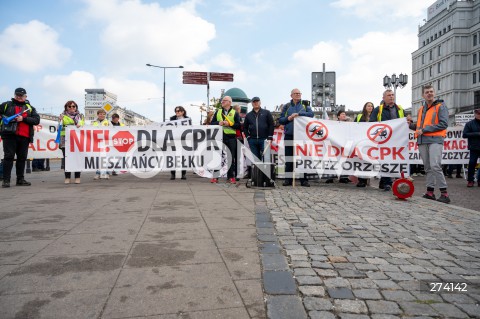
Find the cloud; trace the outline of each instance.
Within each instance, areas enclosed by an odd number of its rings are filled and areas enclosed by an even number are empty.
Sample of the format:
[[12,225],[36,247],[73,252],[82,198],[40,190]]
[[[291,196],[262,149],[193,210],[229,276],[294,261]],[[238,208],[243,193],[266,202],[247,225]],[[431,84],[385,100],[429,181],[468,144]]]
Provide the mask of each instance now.
[[6,28],[0,35],[0,63],[19,70],[27,72],[35,72],[52,67],[58,68],[68,61],[71,55],[71,50],[63,47],[58,43],[58,33],[48,25],[36,20],[33,20],[25,24],[13,24]]
[[357,16],[361,18],[372,18],[381,19],[385,21],[390,18],[422,17],[426,15],[428,6],[432,4],[424,1],[414,0],[405,0],[393,2],[382,0],[336,0],[330,5],[340,9],[345,10],[345,13]]
[[274,5],[273,1],[269,0],[246,0],[242,1],[232,0],[224,1],[223,0],[222,5],[226,8],[225,13],[232,15],[240,15],[238,14],[246,15],[259,14],[266,11]]
[[87,20],[98,20],[105,25],[100,30],[100,38],[104,60],[109,69],[109,73],[126,74],[133,71],[145,71],[145,63],[168,65],[187,65],[209,50],[208,42],[215,38],[215,25],[197,16],[194,9],[195,5],[194,1],[184,3],[167,8],[160,7],[157,3],[145,4],[138,0],[127,1],[107,0],[103,1],[91,0],[85,0],[87,7],[85,15]]
[[404,29],[393,32],[368,32],[357,38],[348,40],[345,45],[335,42],[320,42],[311,47],[294,52],[289,66],[276,71],[279,78],[288,75],[292,81],[307,86],[308,90],[304,91],[304,98],[310,99],[309,94],[311,87],[310,77],[305,82],[305,73],[309,76],[311,71],[322,72],[322,63],[325,62],[327,72],[336,72],[336,104],[346,105],[347,109],[360,110],[366,101],[372,101],[376,106],[381,99],[384,89],[382,85],[384,76],[403,73],[409,75],[409,82],[406,88],[397,90],[397,102],[407,108],[411,105],[411,74],[412,70],[411,53],[416,50],[417,34]]

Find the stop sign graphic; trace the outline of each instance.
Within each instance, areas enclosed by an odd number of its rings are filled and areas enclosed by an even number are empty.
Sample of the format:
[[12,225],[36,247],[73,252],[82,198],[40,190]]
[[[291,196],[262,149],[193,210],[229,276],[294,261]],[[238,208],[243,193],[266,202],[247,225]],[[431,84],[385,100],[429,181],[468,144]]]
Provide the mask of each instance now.
[[130,148],[135,142],[134,136],[129,132],[127,131],[121,131],[113,135],[112,139],[113,147],[116,149],[120,152],[127,152]]

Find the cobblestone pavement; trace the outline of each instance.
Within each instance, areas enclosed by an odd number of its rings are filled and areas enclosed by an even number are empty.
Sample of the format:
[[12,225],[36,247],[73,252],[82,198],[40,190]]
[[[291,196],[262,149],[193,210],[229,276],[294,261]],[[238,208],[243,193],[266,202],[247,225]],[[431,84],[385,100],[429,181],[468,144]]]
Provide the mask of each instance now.
[[[392,195],[371,187],[360,189],[347,185],[329,185],[319,183],[310,188],[298,187],[281,187],[265,192],[264,204],[270,212],[276,238],[267,237],[260,252],[263,265],[265,291],[269,293],[267,270],[274,270],[279,275],[289,274],[295,281],[283,280],[283,288],[267,297],[267,306],[270,318],[359,318],[480,318],[480,234],[478,230],[480,223],[480,213],[453,205],[447,205],[415,196],[407,201],[396,200]],[[449,292],[443,285],[440,293],[429,292],[426,286],[430,283],[454,283],[458,289]],[[268,249],[277,246],[281,249],[283,259]],[[282,302],[289,304],[277,313],[274,305]],[[467,292],[460,292],[458,284],[467,283]],[[292,284],[296,285],[295,289],[289,289]]]

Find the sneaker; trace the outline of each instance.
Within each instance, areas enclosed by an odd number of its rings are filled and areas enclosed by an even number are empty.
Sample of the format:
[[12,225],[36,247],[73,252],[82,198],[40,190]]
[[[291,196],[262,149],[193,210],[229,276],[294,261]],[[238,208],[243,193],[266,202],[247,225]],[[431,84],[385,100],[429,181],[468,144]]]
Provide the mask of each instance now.
[[367,184],[363,182],[359,182],[356,186],[357,187],[366,187],[367,185]]
[[441,194],[440,198],[437,199],[437,201],[448,204],[448,203],[452,202],[451,201],[448,195],[446,196],[443,194]]
[[100,177],[100,179],[107,179],[107,174],[101,174]]
[[236,179],[234,178],[230,178],[229,180],[231,184],[236,184]]
[[457,173],[456,178],[462,178],[464,177],[460,174],[458,174]]
[[103,177],[108,180],[109,180],[110,176],[109,174],[104,174],[107,176]]
[[390,185],[385,185],[384,188],[385,193],[386,192],[391,191],[392,186]]
[[95,174],[94,179],[95,180],[99,180],[100,178],[100,174]]
[[10,186],[10,181],[8,180],[3,180],[2,184],[2,188],[9,188]]
[[17,179],[16,186],[31,186],[31,183],[27,181],[24,179],[19,179],[18,181]]
[[325,183],[327,184],[334,183],[334,180],[332,179],[327,179]]
[[473,187],[474,186],[474,182],[473,181],[469,181],[467,184],[467,187]]
[[282,184],[282,186],[292,186],[292,181],[290,180],[285,180]]
[[182,175],[181,180],[186,180],[186,178],[187,180],[186,175]]
[[118,175],[116,171],[112,171],[112,176],[117,176]]
[[212,183],[218,183],[218,179],[217,178],[213,178],[209,181]]
[[417,177],[419,175],[417,173],[413,173],[412,175],[413,177]]
[[302,181],[301,184],[301,186],[306,187],[310,187],[310,182],[309,184],[308,180],[304,181]]
[[453,178],[453,175],[452,174],[448,174],[447,177],[449,178]]
[[65,183],[66,184],[70,184],[70,178],[65,178],[64,184]]
[[430,195],[426,193],[421,197],[432,200],[436,200],[436,198],[434,194]]
[[80,184],[81,183],[80,178],[75,178],[75,182],[73,183],[77,184]]

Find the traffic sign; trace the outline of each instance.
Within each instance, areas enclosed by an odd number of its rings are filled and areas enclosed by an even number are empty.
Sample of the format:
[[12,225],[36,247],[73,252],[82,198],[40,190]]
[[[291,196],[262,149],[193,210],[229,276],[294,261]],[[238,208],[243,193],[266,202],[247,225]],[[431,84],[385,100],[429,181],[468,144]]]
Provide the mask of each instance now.
[[183,77],[199,77],[203,78],[203,77],[207,78],[207,72],[196,72],[188,71],[184,71],[183,73]]
[[199,78],[184,78],[183,80],[183,84],[194,84],[207,85],[208,83],[208,81],[206,77],[205,79]]
[[108,113],[113,110],[114,107],[108,102],[104,102],[103,107],[102,105],[102,109],[106,111],[106,113]]
[[226,81],[233,82],[233,73],[224,73],[210,72],[209,76],[209,80],[212,81]]

